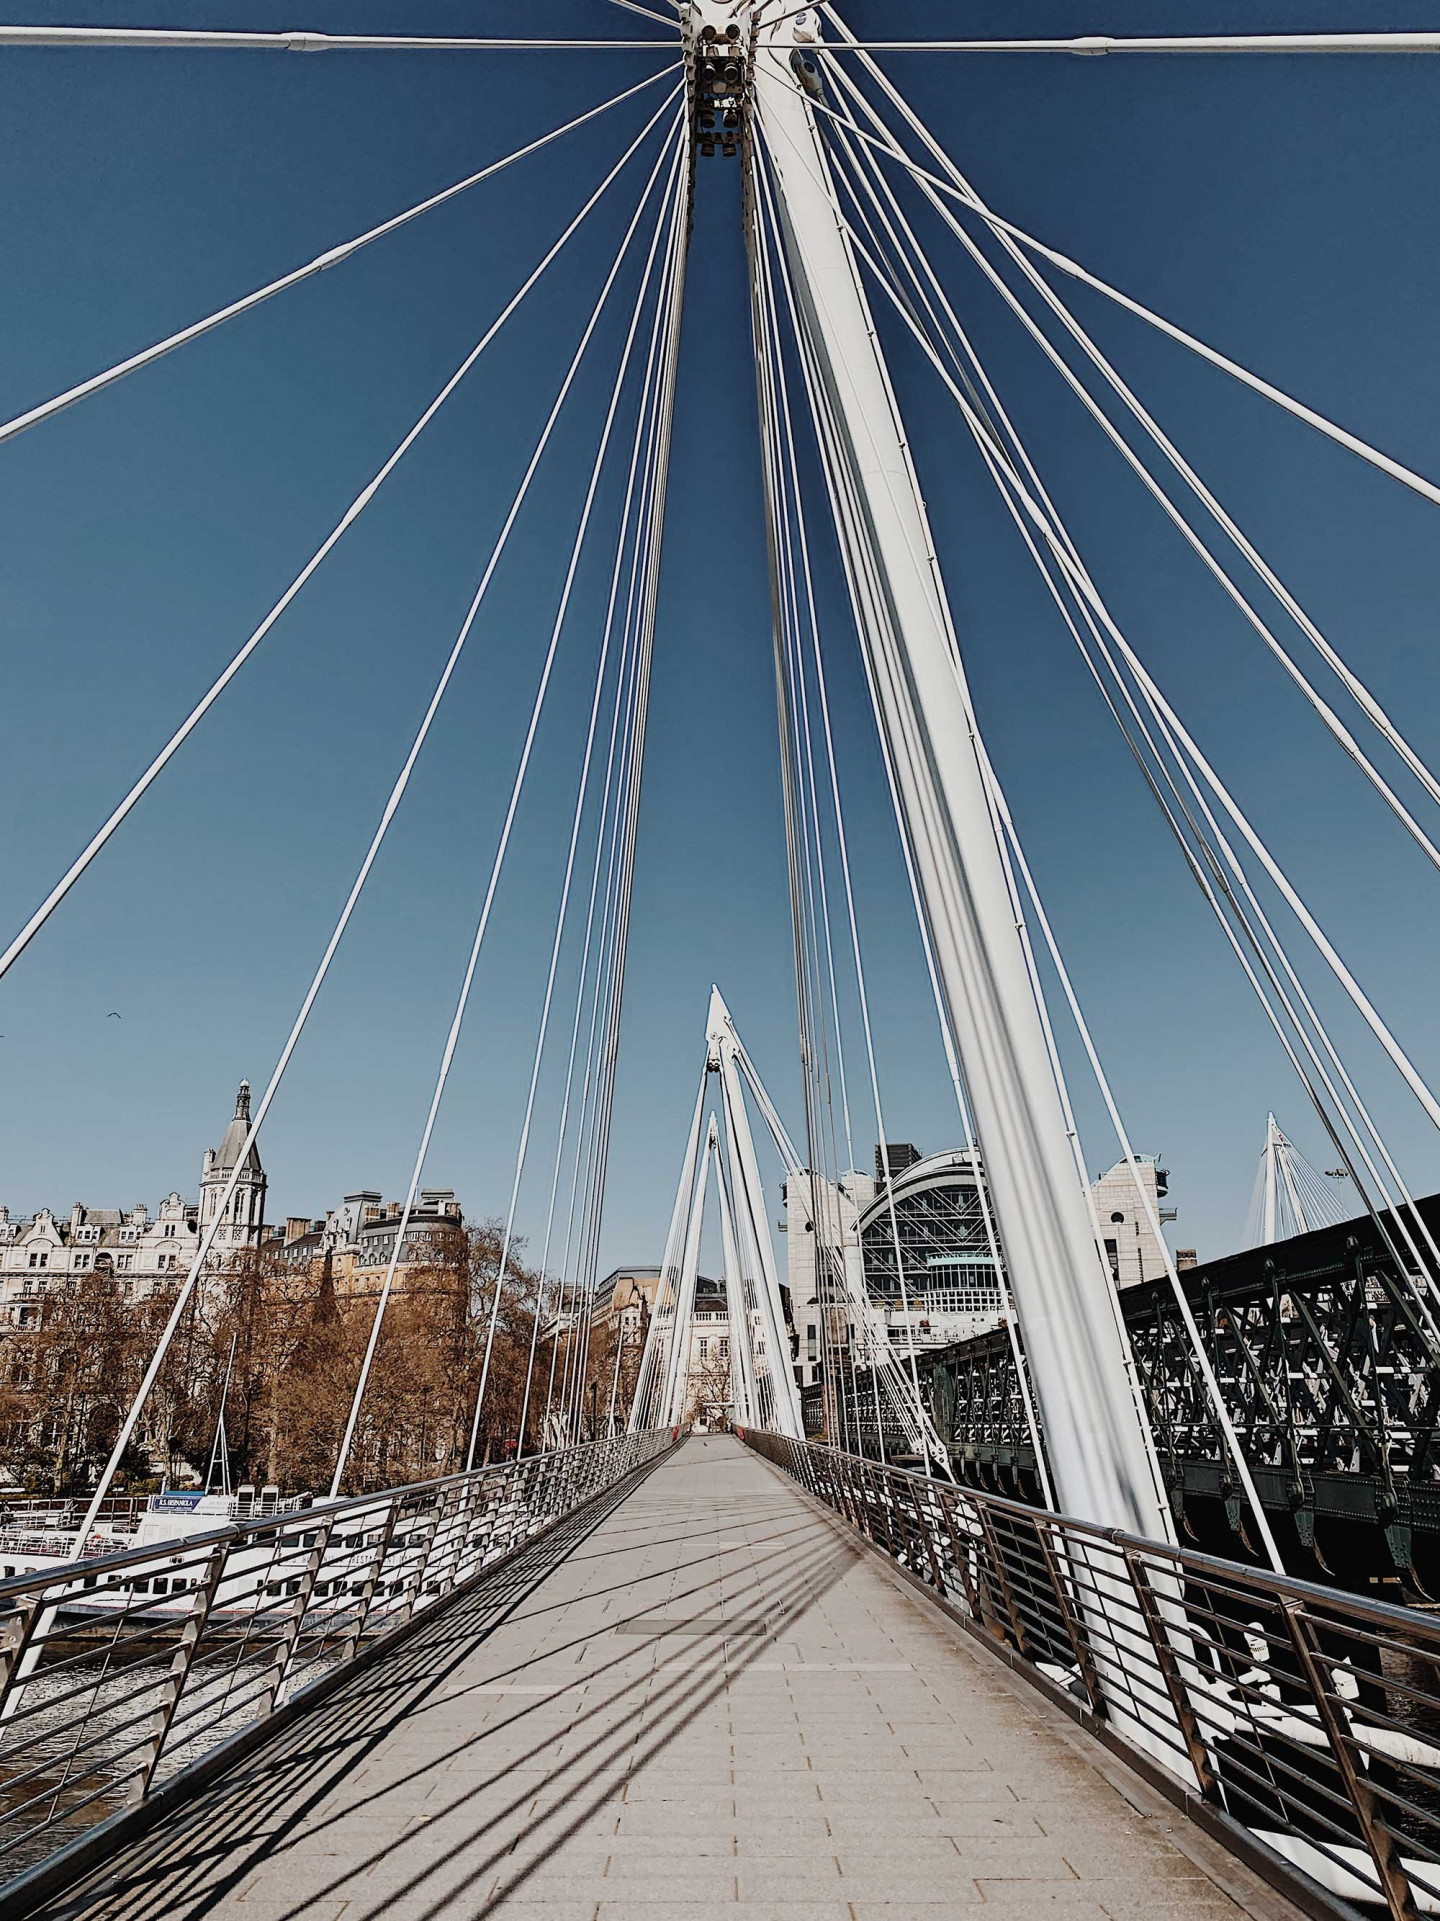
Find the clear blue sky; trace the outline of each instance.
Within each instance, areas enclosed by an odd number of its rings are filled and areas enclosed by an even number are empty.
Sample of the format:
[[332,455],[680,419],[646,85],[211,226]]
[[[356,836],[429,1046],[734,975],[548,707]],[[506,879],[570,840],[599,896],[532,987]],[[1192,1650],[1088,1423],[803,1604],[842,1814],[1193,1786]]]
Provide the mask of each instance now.
[[[619,198],[511,327],[0,990],[0,1193],[18,1211],[191,1192],[236,1082],[266,1076],[456,626],[618,231]],[[228,657],[640,123],[617,115],[0,452],[0,910],[15,927]],[[1440,473],[1437,64],[1428,60],[903,59],[893,71],[995,207],[1430,475]],[[638,55],[488,57],[9,52],[0,64],[0,409],[8,416],[544,131],[640,73]],[[701,166],[603,1260],[657,1259],[691,1100],[709,984],[718,979],[792,1126],[799,1126],[789,935],[737,166]],[[981,719],[1139,1146],[1164,1151],[1181,1212],[1176,1239],[1217,1255],[1237,1244],[1267,1109],[1320,1165],[1329,1163],[1254,1011],[946,403],[905,343],[893,341]],[[602,400],[609,343],[578,396],[264,1139],[273,1212],[321,1212],[347,1188],[404,1188],[558,589]],[[1437,884],[1154,510],[967,268],[936,243],[941,264],[1116,613],[1432,1077],[1439,1068]],[[1435,511],[1088,296],[1081,305],[1106,347],[1433,764],[1440,757],[1435,648],[1440,567]],[[504,1209],[593,658],[600,567],[585,578],[428,1180],[455,1188],[473,1213]],[[934,1150],[956,1127],[896,857],[851,635],[829,570],[828,634],[890,1133]],[[601,0],[110,1],[106,22],[430,32],[648,30]],[[1029,0],[1027,33],[1424,27],[1420,8]],[[1440,1187],[1433,1139],[1365,1043],[1355,1047],[1366,1085],[1420,1192]],[[849,0],[855,25],[1013,33],[1015,7]],[[542,1214],[555,1091],[548,1078],[521,1225]],[[1115,1155],[1076,1068],[1089,1160]],[[86,10],[41,0],[12,18],[76,22]]]

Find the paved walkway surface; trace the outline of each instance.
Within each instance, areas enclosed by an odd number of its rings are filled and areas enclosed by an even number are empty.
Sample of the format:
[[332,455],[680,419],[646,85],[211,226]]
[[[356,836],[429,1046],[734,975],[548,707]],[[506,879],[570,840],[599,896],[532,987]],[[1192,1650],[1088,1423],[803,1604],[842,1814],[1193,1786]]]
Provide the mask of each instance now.
[[465,1921],[493,1915],[545,1921],[714,1921],[910,1921],[986,1913],[1141,1921],[1294,1921],[1296,1912],[935,1609],[781,1475],[727,1437],[690,1440],[577,1541],[549,1547],[502,1598],[460,1603],[370,1676],[359,1675],[330,1703],[46,1913],[70,1921],[134,1921],[216,1914],[232,1921]]

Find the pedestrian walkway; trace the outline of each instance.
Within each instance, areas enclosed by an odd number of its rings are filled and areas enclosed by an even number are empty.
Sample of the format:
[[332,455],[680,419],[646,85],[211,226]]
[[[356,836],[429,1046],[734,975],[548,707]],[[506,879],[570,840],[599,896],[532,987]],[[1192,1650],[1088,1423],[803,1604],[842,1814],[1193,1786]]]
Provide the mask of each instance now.
[[1295,1921],[1298,1913],[969,1637],[789,1481],[729,1437],[693,1438],[648,1475],[559,1560],[536,1551],[500,1615],[493,1597],[459,1603],[371,1673],[357,1675],[327,1704],[49,1910],[47,1916],[112,1921],[217,1915],[228,1921],[524,1921],[713,1921],[929,1921],[975,1913],[1121,1921]]

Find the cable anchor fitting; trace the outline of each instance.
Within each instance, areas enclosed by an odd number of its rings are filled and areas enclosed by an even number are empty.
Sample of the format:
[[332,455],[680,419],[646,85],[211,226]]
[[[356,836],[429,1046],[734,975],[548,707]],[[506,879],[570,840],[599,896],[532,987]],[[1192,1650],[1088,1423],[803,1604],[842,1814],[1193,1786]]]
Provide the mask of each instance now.
[[681,21],[692,143],[702,156],[713,157],[718,145],[724,157],[734,157],[746,130],[751,96],[754,37],[751,0],[688,0]]

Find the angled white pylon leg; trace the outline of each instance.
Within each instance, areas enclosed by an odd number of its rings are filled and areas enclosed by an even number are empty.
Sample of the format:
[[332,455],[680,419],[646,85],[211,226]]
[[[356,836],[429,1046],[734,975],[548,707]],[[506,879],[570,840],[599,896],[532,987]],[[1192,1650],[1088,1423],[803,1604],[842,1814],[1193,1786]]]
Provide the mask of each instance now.
[[[845,1297],[833,1305],[849,1317],[860,1352],[875,1370],[879,1388],[916,1453],[948,1475],[951,1471],[948,1451],[879,1322],[865,1285],[862,1250],[857,1227],[838,1248],[828,1250],[835,1262],[834,1275]],[[714,1036],[720,1035],[744,1085],[748,1087],[792,1181],[808,1182],[809,1174],[716,988],[711,1005],[712,1059],[719,1059]],[[817,1262],[823,1252],[817,1245]]]
[[859,622],[878,725],[894,777],[954,1041],[977,1126],[1006,1264],[1024,1335],[1062,1509],[1089,1519],[1167,1540],[1173,1536],[1171,1515],[1155,1476],[1150,1440],[1128,1378],[1122,1337],[1087,1214],[1003,868],[973,735],[975,724],[925,513],[882,352],[835,200],[823,143],[791,62],[817,30],[809,12],[758,29],[754,95],[778,193],[786,253],[831,429],[821,440],[832,486],[860,509],[837,523],[856,572],[876,585]]
[[737,1422],[743,1426],[755,1425],[758,1417],[758,1401],[752,1345],[752,1325],[729,1194],[729,1182],[723,1162],[717,1158],[716,1171],[721,1223],[725,1286],[730,1328],[730,1353],[732,1396]]
[[792,1439],[803,1440],[803,1423],[799,1393],[795,1384],[773,1244],[771,1240],[766,1203],[741,1083],[733,1024],[717,986],[712,991],[707,1029],[709,1067],[720,1075],[736,1228],[741,1257],[752,1273],[765,1346],[772,1401],[769,1417],[776,1431]]
[[639,1373],[626,1429],[632,1434],[651,1424],[652,1411],[658,1422],[658,1410],[651,1407],[658,1399],[658,1385],[665,1377],[668,1353],[667,1336],[673,1325],[680,1269],[702,1139],[704,1099],[709,1066],[702,1071],[693,1114]]
[[710,1118],[704,1156],[697,1169],[676,1296],[675,1317],[671,1337],[663,1405],[663,1425],[677,1425],[684,1417],[691,1332],[706,1192],[711,1165],[718,1147],[718,1129],[713,1114]]

